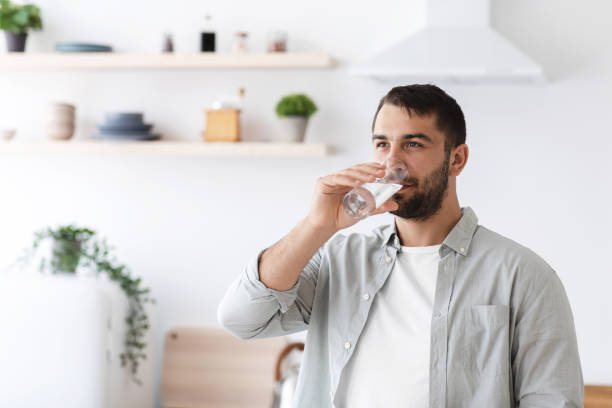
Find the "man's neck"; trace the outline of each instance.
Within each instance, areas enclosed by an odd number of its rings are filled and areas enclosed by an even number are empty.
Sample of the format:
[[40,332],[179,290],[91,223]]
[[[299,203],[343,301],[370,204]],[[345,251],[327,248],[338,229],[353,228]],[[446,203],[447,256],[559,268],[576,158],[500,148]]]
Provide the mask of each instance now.
[[401,246],[431,246],[441,244],[453,228],[462,217],[461,209],[457,202],[453,205],[443,206],[438,212],[426,220],[422,221],[417,221],[410,219],[406,219],[395,216],[396,227],[399,237]]

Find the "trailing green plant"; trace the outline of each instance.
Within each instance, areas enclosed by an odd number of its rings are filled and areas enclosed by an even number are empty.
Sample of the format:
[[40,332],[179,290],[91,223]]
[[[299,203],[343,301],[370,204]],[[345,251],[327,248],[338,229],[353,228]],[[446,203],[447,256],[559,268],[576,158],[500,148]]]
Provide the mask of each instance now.
[[149,319],[144,308],[145,303],[155,303],[155,299],[149,297],[150,289],[141,287],[141,278],[133,278],[129,270],[125,265],[118,263],[111,253],[113,248],[109,247],[105,239],[100,239],[94,230],[71,225],[54,228],[47,228],[35,233],[34,241],[21,260],[22,264],[30,264],[41,245],[46,240],[52,240],[53,246],[50,263],[45,257],[41,257],[38,267],[41,272],[62,273],[75,273],[78,267],[88,268],[98,275],[104,273],[113,281],[118,283],[126,295],[129,301],[129,314],[125,321],[128,327],[124,344],[126,348],[120,356],[122,368],[129,365],[133,381],[142,386],[142,382],[137,375],[140,361],[147,358],[143,350],[147,344],[142,341],[149,327]]
[[28,4],[22,5],[13,3],[9,0],[0,0],[0,30],[10,31],[16,33],[21,33],[25,32],[29,29],[38,30],[42,29],[42,22],[40,9],[36,6],[32,4]]
[[292,116],[302,116],[308,118],[318,110],[314,102],[306,94],[290,94],[283,97],[276,105],[276,112],[279,117]]

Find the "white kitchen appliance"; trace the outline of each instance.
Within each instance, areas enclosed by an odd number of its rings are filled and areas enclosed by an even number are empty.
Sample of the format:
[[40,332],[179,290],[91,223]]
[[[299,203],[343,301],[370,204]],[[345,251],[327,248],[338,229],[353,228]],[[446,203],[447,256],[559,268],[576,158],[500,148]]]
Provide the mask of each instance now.
[[369,77],[379,80],[399,83],[451,81],[465,83],[544,83],[546,79],[542,67],[498,32],[491,25],[490,0],[426,0],[426,21],[424,27],[410,34],[365,60],[353,65],[350,71],[356,75]]

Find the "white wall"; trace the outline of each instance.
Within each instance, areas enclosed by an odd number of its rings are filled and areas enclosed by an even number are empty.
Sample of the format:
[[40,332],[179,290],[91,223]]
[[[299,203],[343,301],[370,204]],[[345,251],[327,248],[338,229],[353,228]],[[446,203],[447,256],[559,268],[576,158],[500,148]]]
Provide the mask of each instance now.
[[[197,17],[207,11],[217,17],[222,51],[230,48],[232,31],[247,29],[252,35],[252,49],[262,50],[266,30],[289,29],[291,50],[325,50],[340,60],[338,69],[307,71],[203,71],[0,74],[0,126],[17,126],[20,138],[44,138],[42,114],[47,103],[56,100],[74,101],[78,109],[78,138],[87,138],[107,110],[139,109],[167,138],[197,140],[203,126],[203,109],[216,97],[244,86],[248,92],[244,117],[246,139],[271,139],[278,130],[272,108],[282,94],[305,90],[321,107],[308,129],[307,141],[336,144],[340,154],[322,159],[159,158],[25,155],[0,157],[0,265],[9,265],[32,240],[32,232],[50,224],[76,222],[96,229],[118,248],[118,256],[149,284],[159,304],[156,310],[156,382],[159,378],[164,332],[176,325],[216,325],[216,306],[226,288],[258,250],[279,240],[308,210],[315,178],[371,158],[369,128],[376,103],[391,85],[347,76],[346,66],[422,26],[424,1],[332,2],[317,0],[298,5],[278,0],[261,2],[184,0],[180,2],[110,0],[102,3],[68,0],[38,0],[46,25],[45,32],[32,35],[27,46],[30,51],[51,50],[55,41],[77,40],[110,43],[119,51],[153,52],[160,48],[163,31],[174,32],[177,52],[197,49]],[[470,159],[457,184],[461,206],[472,206],[482,224],[535,250],[555,269],[565,285],[574,313],[586,383],[612,383],[608,362],[612,361],[612,329],[611,270],[604,256],[612,251],[609,234],[612,224],[608,211],[612,148],[608,119],[612,98],[612,27],[608,22],[612,3],[593,0],[581,2],[542,0],[501,0],[493,2],[493,25],[543,65],[553,82],[542,86],[439,85],[457,99],[466,114]],[[361,222],[353,229],[365,231],[392,218],[386,214]]]

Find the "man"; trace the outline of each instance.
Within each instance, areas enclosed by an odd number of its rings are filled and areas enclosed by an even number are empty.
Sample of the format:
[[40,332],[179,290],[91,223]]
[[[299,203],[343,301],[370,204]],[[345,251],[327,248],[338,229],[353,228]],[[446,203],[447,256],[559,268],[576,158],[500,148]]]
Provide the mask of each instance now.
[[[283,335],[309,329],[294,404],[298,408],[437,407],[582,407],[584,387],[572,313],[562,284],[553,269],[533,251],[478,224],[474,210],[459,206],[455,181],[468,161],[464,115],[455,100],[434,85],[412,85],[393,88],[380,102],[373,123],[373,163],[359,164],[317,180],[311,211],[285,238],[261,252],[234,282],[219,305],[218,320],[225,329],[243,339]],[[385,174],[378,164],[391,156],[404,161],[411,175],[405,186],[371,215],[389,211],[396,216],[393,224],[376,228],[372,234],[334,234],[359,221],[349,217],[342,208],[343,196],[353,188]]]

